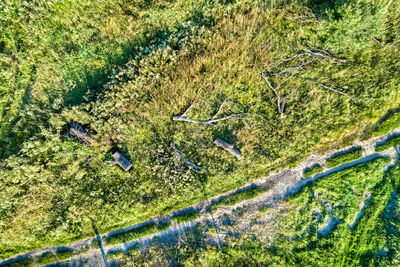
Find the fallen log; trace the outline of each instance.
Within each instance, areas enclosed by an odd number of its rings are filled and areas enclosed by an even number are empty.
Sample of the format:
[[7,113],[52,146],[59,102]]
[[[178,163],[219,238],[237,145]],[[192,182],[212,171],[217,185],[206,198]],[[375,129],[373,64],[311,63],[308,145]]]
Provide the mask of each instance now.
[[214,142],[215,145],[227,151],[234,156],[238,158],[242,157],[241,156],[241,152],[234,148],[234,146],[219,138],[216,138]]
[[132,167],[132,163],[127,159],[119,152],[116,150],[112,151],[111,150],[111,154],[115,160],[115,164],[116,162],[120,167],[126,171],[127,171]]

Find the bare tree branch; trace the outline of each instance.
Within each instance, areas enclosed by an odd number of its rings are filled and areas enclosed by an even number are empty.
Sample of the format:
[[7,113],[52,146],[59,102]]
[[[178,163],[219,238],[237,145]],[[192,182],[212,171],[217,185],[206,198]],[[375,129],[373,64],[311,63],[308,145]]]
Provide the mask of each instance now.
[[283,74],[287,72],[296,70],[301,69],[303,69],[303,67],[312,62],[316,59],[316,57],[312,57],[311,59],[297,66],[284,69],[284,70],[274,73],[268,73],[268,76],[274,76]]
[[345,96],[346,97],[354,101],[359,101],[367,103],[371,101],[369,101],[358,98],[353,97],[345,93],[344,92],[334,88],[326,85],[321,82],[317,81],[307,78],[300,77],[287,73],[282,73],[282,75],[284,75],[295,78],[318,85],[324,88],[335,92]]
[[242,115],[246,114],[245,112],[241,113],[234,113],[224,117],[220,118],[216,118],[220,113],[224,104],[225,104],[226,100],[227,99],[225,99],[220,106],[218,110],[213,116],[211,119],[207,120],[196,120],[188,118],[186,116],[188,112],[192,107],[195,104],[193,104],[181,115],[175,116],[174,115],[172,119],[175,121],[180,121],[192,123],[209,125],[216,126],[215,122],[219,122],[239,117]]
[[178,150],[174,143],[171,143],[170,145],[171,147],[185,164],[187,166],[192,170],[198,173],[202,172],[201,171],[201,167],[196,165],[185,158],[180,150]]
[[276,105],[279,113],[282,114],[283,114],[284,110],[285,102],[286,101],[282,102],[279,94],[275,88],[272,85],[263,71],[262,72],[256,64],[255,66],[258,70],[260,73],[261,77],[265,80],[272,91],[273,91],[277,98],[277,102]]

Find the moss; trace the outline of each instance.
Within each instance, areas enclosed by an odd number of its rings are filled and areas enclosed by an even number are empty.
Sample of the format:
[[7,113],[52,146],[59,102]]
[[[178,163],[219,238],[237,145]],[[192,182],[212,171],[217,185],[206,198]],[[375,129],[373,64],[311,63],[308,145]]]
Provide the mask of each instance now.
[[50,253],[47,253],[41,256],[36,258],[36,263],[39,265],[44,265],[55,262],[58,259],[53,254],[49,252]]
[[338,166],[342,164],[356,160],[361,158],[362,156],[362,150],[361,148],[357,148],[357,149],[352,150],[344,154],[342,154],[335,156],[332,158],[328,160],[327,159],[326,165],[331,168]]
[[318,164],[319,165],[315,165],[310,168],[306,169],[303,174],[305,178],[306,177],[311,177],[323,171],[323,168]]
[[392,147],[394,147],[400,145],[400,134],[399,136],[395,135],[389,139],[384,143],[377,145],[376,146],[376,150],[377,152],[381,152]]

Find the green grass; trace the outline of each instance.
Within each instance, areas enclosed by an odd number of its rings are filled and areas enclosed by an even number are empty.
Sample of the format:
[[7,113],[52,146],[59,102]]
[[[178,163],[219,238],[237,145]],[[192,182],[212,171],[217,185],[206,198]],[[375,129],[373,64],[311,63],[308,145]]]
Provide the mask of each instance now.
[[223,199],[217,203],[214,203],[211,207],[209,212],[213,212],[216,211],[219,206],[230,206],[242,201],[254,198],[260,194],[264,192],[266,192],[266,190],[259,188],[256,187],[248,190],[245,190],[236,194],[229,196]]
[[56,252],[56,256],[58,260],[64,260],[70,258],[74,256],[74,254],[72,250],[68,250],[66,249],[64,250],[60,250]]
[[170,224],[166,223],[161,223],[157,225],[156,223],[152,223],[147,225],[136,228],[124,233],[114,235],[109,237],[107,241],[107,245],[112,245],[119,244],[127,242],[146,236],[162,231],[168,228]]
[[316,165],[309,168],[305,171],[304,170],[303,176],[306,177],[311,177],[323,171],[323,169],[320,165]]
[[200,216],[200,213],[196,211],[192,211],[187,213],[173,217],[172,220],[173,221],[177,222],[178,224],[195,220],[196,219]]
[[40,265],[44,265],[52,263],[58,260],[57,259],[52,253],[47,253],[41,256],[36,258],[36,264]]
[[332,168],[340,165],[346,163],[359,159],[362,157],[362,149],[360,148],[358,149],[356,149],[334,157],[328,160],[327,159],[326,165],[330,168]]
[[392,147],[394,147],[400,145],[400,136],[393,136],[384,143],[382,144],[376,145],[376,150],[377,152],[381,152]]
[[381,120],[381,121],[370,128],[365,132],[363,136],[363,140],[369,139],[370,138],[374,136],[378,136],[386,134],[395,129],[399,127],[400,127],[400,109],[397,108],[388,112]]
[[[101,234],[149,219],[245,185],[252,180],[300,162],[313,152],[322,152],[349,142],[360,132],[400,102],[399,90],[399,2],[394,0],[386,11],[387,1],[358,0],[329,2],[323,1],[269,1],[243,0],[221,1],[110,1],[34,1],[23,2],[7,0],[0,3],[5,19],[0,20],[0,155],[0,224],[6,226],[0,229],[0,258],[6,258],[21,252],[52,245],[60,245],[92,236],[91,222],[96,221]],[[281,96],[289,95],[283,116],[277,112],[275,95],[261,78],[254,64],[273,72],[298,65],[311,57],[306,55],[275,65],[271,63],[312,48],[322,49],[347,61],[344,65],[334,59],[317,59],[292,75],[322,82],[351,96],[371,101],[367,103],[351,100],[340,94],[304,80],[279,76],[269,77]],[[60,139],[60,132],[67,123],[77,119],[98,132],[91,146],[74,146]],[[211,118],[225,98],[225,104],[218,116],[246,112],[244,119],[235,119],[219,122],[217,127],[172,121],[170,117],[180,114],[194,102],[187,116],[199,120]],[[118,166],[105,163],[104,156],[113,145],[134,161],[130,172],[124,172]],[[240,147],[243,156],[239,161],[218,149],[212,143],[217,136]],[[187,169],[170,148],[172,141],[190,161],[202,166],[205,172],[199,175]]]

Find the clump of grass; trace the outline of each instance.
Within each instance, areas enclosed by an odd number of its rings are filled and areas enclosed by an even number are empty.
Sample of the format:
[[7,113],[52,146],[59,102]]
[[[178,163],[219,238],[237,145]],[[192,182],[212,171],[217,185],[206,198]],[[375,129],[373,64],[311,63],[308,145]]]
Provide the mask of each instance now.
[[190,212],[180,215],[176,216],[171,220],[174,221],[178,223],[182,223],[194,220],[200,216],[199,212],[195,211],[190,211]]
[[151,224],[145,225],[131,230],[127,232],[114,235],[109,237],[107,243],[107,244],[112,245],[128,242],[133,240],[136,239],[156,233],[156,232],[161,231],[165,229],[169,226],[169,223],[161,223],[157,224],[153,222]]
[[60,250],[56,252],[56,256],[58,260],[63,260],[69,258],[71,258],[73,255],[73,251],[70,249],[62,249],[64,250]]
[[318,173],[322,172],[323,170],[323,168],[318,164],[311,167],[312,168],[307,168],[304,172],[304,174],[303,172],[304,177],[311,177]]
[[36,261],[37,265],[44,265],[55,262],[57,259],[52,253],[48,252],[41,256],[36,258]]
[[107,258],[114,259],[119,259],[123,257],[124,257],[124,253],[121,251],[117,252],[110,252],[107,254]]
[[362,150],[361,148],[357,148],[355,149],[350,151],[344,154],[342,154],[335,156],[327,161],[326,163],[328,167],[332,168],[338,166],[342,164],[356,160],[362,157]]
[[377,145],[376,146],[376,150],[377,152],[381,152],[389,148],[394,147],[400,145],[400,135],[396,135],[388,139],[385,143]]
[[214,212],[219,206],[226,205],[230,206],[235,204],[241,201],[254,198],[266,190],[258,187],[256,187],[251,189],[243,191],[234,195],[229,196],[225,198],[219,202],[212,205],[210,212]]

